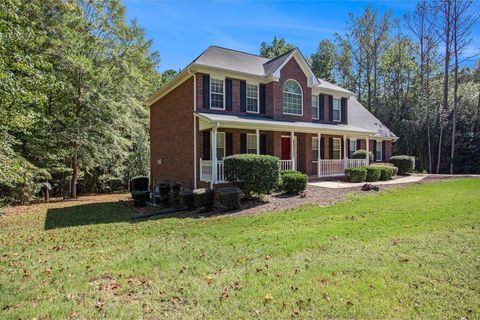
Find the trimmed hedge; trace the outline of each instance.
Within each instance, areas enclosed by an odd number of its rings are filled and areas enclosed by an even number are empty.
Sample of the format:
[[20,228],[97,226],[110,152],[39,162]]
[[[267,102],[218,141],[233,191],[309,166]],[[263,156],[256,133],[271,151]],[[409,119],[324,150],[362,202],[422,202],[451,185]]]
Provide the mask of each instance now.
[[190,190],[183,190],[178,193],[179,202],[181,207],[186,207],[190,209],[194,208],[195,201],[194,200],[194,193]]
[[[354,159],[366,159],[366,150],[364,149],[360,149],[356,151],[355,151],[352,156],[351,158]],[[374,157],[372,152],[369,151],[369,162],[373,162]]]
[[131,178],[130,183],[130,191],[147,191],[149,188],[149,177],[145,176],[139,176]]
[[349,168],[345,169],[345,177],[346,181],[354,183],[362,182],[365,181],[367,173],[367,169],[364,167],[357,167],[355,168]]
[[370,182],[375,182],[379,180],[381,176],[381,170],[379,167],[375,166],[369,166],[367,167],[366,168],[366,176],[365,181]]
[[193,191],[194,197],[194,206],[197,208],[201,208],[205,211],[209,211],[213,208],[214,202],[214,191],[213,189],[209,189],[201,188],[202,189],[197,189]]
[[375,165],[375,167],[379,168],[379,169],[381,173],[379,180],[381,181],[385,181],[393,179],[391,178],[396,175],[398,171],[398,168],[393,166],[394,165],[388,165],[384,164],[386,165]]
[[146,202],[150,201],[150,196],[149,191],[144,191],[134,190],[130,192],[134,201],[134,206],[138,207],[139,206],[144,206]]
[[268,194],[274,189],[279,179],[279,175],[278,158],[273,156],[266,155],[244,154],[239,154],[224,158],[224,169],[226,181],[227,180],[242,191],[246,198],[252,198],[253,195]]
[[285,193],[290,194],[297,194],[301,192],[306,190],[307,184],[307,175],[295,170],[287,170],[280,173],[281,177],[281,188]]
[[228,188],[223,188],[218,190],[217,193],[218,204],[226,211],[240,210],[240,192],[237,188],[233,187],[226,187]]
[[398,173],[400,174],[404,174],[413,173],[415,166],[415,158],[410,156],[402,155],[398,155],[400,156],[394,156],[390,158],[390,162],[396,167],[398,168]]

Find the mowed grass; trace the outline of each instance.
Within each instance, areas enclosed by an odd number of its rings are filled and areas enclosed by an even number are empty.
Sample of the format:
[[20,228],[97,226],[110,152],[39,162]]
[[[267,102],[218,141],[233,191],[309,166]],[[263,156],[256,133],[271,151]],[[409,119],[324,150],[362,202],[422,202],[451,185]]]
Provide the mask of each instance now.
[[194,219],[165,218],[132,223],[129,218],[136,214],[119,202],[89,204],[67,203],[64,208],[40,209],[34,213],[0,217],[0,318],[5,319],[98,319],[288,319],[292,318],[441,319],[480,318],[480,179],[468,179],[409,186],[375,194],[353,197],[343,203],[323,208],[309,206],[286,211],[249,216]]

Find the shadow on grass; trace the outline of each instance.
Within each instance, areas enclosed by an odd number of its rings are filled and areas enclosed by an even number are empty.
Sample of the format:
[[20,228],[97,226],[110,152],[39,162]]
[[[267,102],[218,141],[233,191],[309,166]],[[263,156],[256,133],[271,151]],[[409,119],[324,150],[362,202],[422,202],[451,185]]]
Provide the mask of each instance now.
[[53,229],[87,225],[104,224],[127,222],[131,222],[131,217],[139,214],[132,210],[120,202],[104,202],[102,203],[97,203],[83,204],[61,208],[51,208],[47,210],[44,228],[45,230],[49,230]]

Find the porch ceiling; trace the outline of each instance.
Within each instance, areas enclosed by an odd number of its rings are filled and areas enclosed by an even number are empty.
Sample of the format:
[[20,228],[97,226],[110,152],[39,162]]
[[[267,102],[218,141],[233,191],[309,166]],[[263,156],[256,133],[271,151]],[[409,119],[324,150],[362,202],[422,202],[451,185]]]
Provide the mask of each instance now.
[[352,135],[371,136],[376,132],[363,129],[355,126],[342,124],[329,124],[295,121],[282,121],[265,118],[261,118],[257,116],[238,115],[226,114],[219,114],[207,112],[196,111],[195,114],[199,119],[199,130],[206,130],[214,127],[225,128],[256,130],[256,129],[270,131],[292,131],[306,133],[316,133],[354,136]]

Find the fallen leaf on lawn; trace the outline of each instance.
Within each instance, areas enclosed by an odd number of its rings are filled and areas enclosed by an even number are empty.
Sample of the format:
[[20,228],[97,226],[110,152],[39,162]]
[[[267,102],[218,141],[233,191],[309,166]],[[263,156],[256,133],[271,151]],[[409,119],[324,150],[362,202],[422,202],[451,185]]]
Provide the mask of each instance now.
[[323,293],[323,298],[327,300],[328,301],[330,301],[331,300],[327,293]]
[[205,279],[207,283],[208,285],[209,283],[209,285],[213,283],[214,280],[213,277],[209,276],[208,275]]
[[399,259],[400,262],[404,263],[409,262],[409,258],[403,258]]
[[268,294],[264,296],[264,302],[269,302],[273,300],[273,296],[270,294]]
[[93,268],[91,266],[87,266],[86,268],[88,272],[94,271],[93,270]]
[[349,308],[350,307],[354,305],[353,304],[351,301],[347,301],[346,304]]
[[257,272],[262,272],[263,270],[264,269],[256,268],[256,272],[259,273]]
[[225,299],[227,299],[229,297],[228,288],[226,287],[224,287],[224,289],[220,297],[220,300]]

